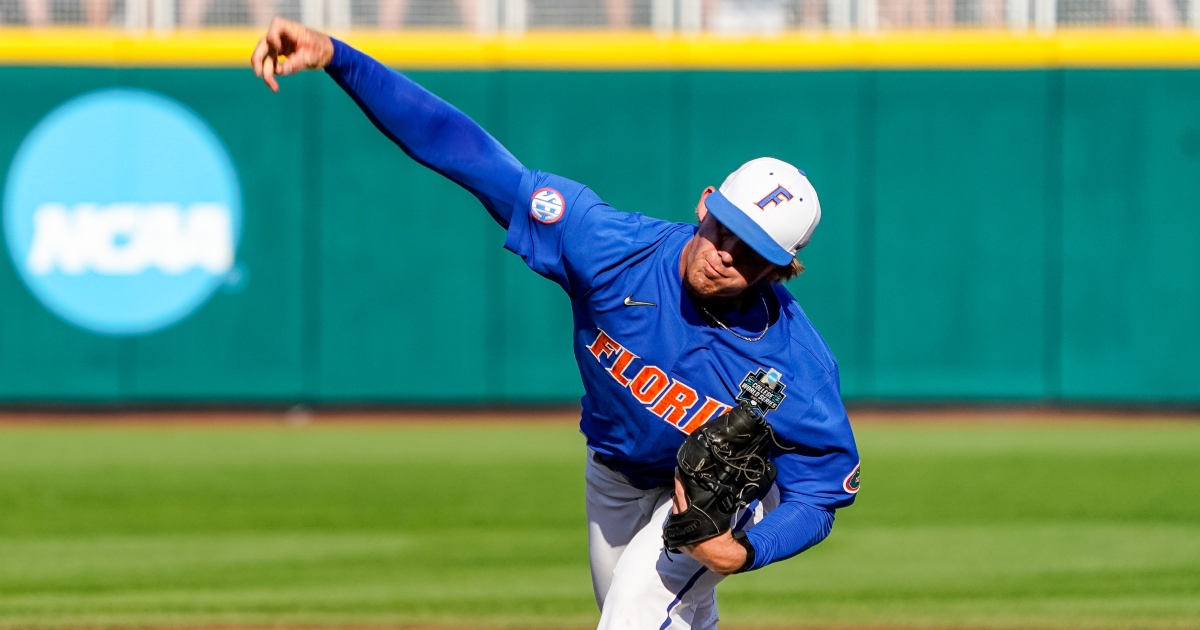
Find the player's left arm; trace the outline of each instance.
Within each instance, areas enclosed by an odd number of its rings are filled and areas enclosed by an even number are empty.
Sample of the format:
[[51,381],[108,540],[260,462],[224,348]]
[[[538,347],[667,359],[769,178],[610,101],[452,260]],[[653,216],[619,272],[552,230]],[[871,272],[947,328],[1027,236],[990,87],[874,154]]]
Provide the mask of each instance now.
[[[777,484],[781,503],[745,533],[745,540],[753,550],[753,559],[743,570],[754,570],[801,553],[824,540],[832,530],[835,510],[853,503],[857,489],[858,454],[835,374],[812,394],[811,404],[796,423],[773,422],[777,437],[795,450],[778,454],[773,460],[778,468]],[[854,480],[853,488],[847,482],[852,476]]]
[[[686,554],[716,573],[727,575],[759,568],[773,562],[791,557],[821,542],[831,531],[834,517],[833,512],[811,506],[799,501],[791,501],[782,503],[749,532],[739,533],[736,540],[734,532],[730,531],[692,546],[683,548]],[[673,497],[675,512],[680,513],[687,509],[686,493],[678,477]]]
[[745,538],[755,551],[753,560],[745,567],[746,571],[761,568],[769,564],[792,557],[816,545],[825,539],[831,532],[834,520],[833,510],[813,506],[798,500],[784,500],[759,523],[745,533]]

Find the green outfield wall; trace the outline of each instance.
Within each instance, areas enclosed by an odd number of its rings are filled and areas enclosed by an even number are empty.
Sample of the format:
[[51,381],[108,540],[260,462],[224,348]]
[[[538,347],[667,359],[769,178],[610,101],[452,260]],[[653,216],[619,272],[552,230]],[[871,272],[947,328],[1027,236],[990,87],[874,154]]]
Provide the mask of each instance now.
[[[837,354],[847,400],[1198,404],[1200,388],[1200,70],[1067,70],[1013,71],[632,72],[422,71],[411,76],[479,120],[527,165],[585,182],[616,208],[686,222],[700,191],[751,157],[772,154],[805,169],[821,195],[824,220],[802,258],[809,270],[788,285]],[[240,182],[243,218],[234,277],[179,323],[145,335],[113,336],[86,331],[54,315],[27,287],[8,254],[0,264],[0,404],[190,402],[353,404],[535,403],[572,401],[581,393],[571,349],[569,304],[560,291],[502,248],[503,234],[470,195],[413,163],[377,131],[328,78],[318,74],[293,78],[274,96],[248,71],[235,69],[94,69],[0,67],[0,159],[7,179],[17,149],[40,120],[65,101],[92,90],[124,85],[174,98],[204,119],[226,147]]]

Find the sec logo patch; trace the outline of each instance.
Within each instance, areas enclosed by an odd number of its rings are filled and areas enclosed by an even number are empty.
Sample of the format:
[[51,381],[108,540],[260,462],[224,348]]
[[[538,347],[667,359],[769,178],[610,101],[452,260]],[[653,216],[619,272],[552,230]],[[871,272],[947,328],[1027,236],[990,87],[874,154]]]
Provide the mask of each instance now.
[[565,203],[560,192],[552,188],[541,188],[532,195],[531,210],[531,216],[537,221],[544,224],[553,224],[562,218],[565,210]]

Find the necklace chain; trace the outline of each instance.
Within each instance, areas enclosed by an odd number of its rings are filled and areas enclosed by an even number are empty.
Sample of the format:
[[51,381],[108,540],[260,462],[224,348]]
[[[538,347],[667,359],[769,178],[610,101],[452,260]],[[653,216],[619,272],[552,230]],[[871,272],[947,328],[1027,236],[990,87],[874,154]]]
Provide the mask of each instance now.
[[705,307],[701,305],[701,310],[720,327],[737,337],[748,342],[756,342],[762,340],[769,329],[770,323],[770,313],[764,296],[760,289],[759,295],[766,313],[766,324],[762,332],[755,337],[747,337],[730,328],[714,315]]

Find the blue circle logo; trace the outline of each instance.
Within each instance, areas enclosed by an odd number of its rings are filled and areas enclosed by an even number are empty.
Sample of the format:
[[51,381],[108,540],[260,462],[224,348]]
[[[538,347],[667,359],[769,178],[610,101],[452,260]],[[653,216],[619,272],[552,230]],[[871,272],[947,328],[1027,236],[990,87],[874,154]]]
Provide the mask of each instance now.
[[92,332],[120,336],[145,334],[178,323],[204,304],[232,271],[241,229],[241,196],[235,169],[220,140],[202,119],[181,104],[159,94],[133,89],[110,89],[82,95],[58,107],[37,124],[21,145],[9,170],[4,197],[4,230],[9,252],[23,281],[42,304],[65,321]]

